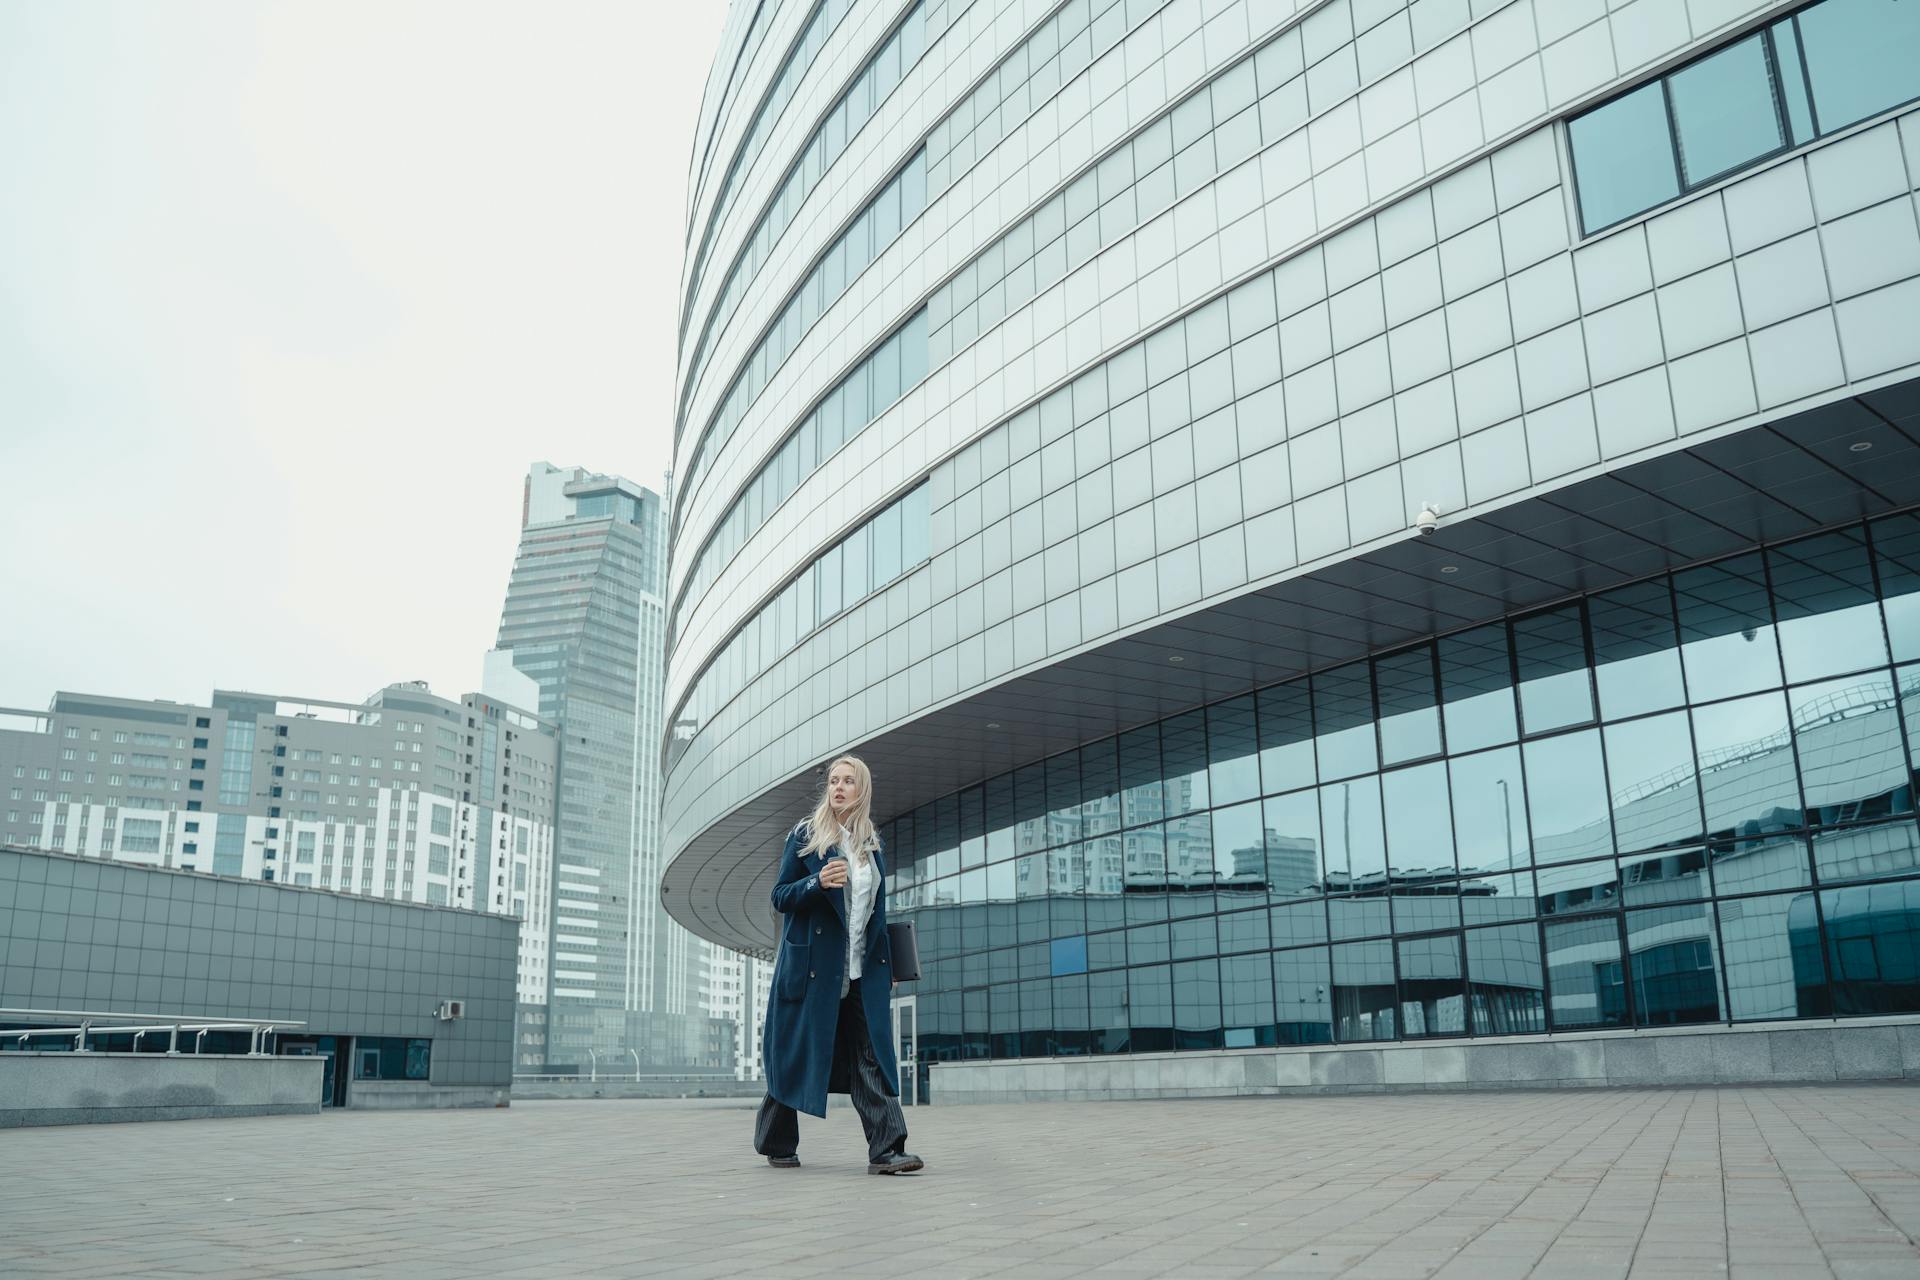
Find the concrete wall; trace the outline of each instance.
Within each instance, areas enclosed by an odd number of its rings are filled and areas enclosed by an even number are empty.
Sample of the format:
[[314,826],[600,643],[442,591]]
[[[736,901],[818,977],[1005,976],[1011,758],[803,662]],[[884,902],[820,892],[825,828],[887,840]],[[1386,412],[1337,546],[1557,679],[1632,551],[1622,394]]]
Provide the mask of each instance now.
[[350,1082],[347,1109],[381,1110],[477,1108],[506,1107],[510,1101],[508,1089],[493,1086],[445,1087],[422,1081],[387,1081],[366,1080]]
[[937,1103],[1067,1101],[1326,1093],[1920,1080],[1920,1018],[1887,1018],[1820,1026],[1792,1022],[1447,1041],[1077,1058],[938,1063],[931,1067],[930,1099]]
[[0,1128],[152,1120],[318,1113],[322,1094],[323,1060],[317,1057],[266,1057],[207,1055],[112,1054],[10,1051],[0,1054]]
[[512,1091],[514,1099],[523,1101],[602,1098],[619,1099],[680,1098],[761,1098],[765,1092],[764,1081],[742,1081],[727,1077],[717,1077],[710,1080],[696,1082],[552,1080],[515,1082]]

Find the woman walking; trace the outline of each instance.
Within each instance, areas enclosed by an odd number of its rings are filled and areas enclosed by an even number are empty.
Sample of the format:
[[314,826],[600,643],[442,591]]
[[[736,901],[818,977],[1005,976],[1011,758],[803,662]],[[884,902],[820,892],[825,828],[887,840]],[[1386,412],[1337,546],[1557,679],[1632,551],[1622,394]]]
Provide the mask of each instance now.
[[891,954],[885,915],[885,868],[871,818],[871,774],[864,761],[842,756],[830,765],[825,791],[812,814],[789,832],[771,899],[782,918],[782,935],[762,1038],[767,1091],[756,1121],[755,1148],[775,1168],[798,1168],[798,1111],[824,1118],[828,1092],[849,1094],[867,1137],[869,1174],[901,1174],[922,1170],[924,1161],[905,1151],[907,1131],[897,1096],[898,1070],[891,1029]]

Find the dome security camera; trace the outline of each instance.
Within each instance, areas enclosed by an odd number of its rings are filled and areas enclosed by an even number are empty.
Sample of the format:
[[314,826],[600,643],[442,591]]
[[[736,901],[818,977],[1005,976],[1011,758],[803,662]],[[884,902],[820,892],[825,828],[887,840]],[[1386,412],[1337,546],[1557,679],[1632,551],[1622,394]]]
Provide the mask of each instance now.
[[1429,502],[1424,504],[1416,516],[1414,522],[1414,528],[1423,536],[1432,536],[1438,531],[1439,515],[1433,503]]

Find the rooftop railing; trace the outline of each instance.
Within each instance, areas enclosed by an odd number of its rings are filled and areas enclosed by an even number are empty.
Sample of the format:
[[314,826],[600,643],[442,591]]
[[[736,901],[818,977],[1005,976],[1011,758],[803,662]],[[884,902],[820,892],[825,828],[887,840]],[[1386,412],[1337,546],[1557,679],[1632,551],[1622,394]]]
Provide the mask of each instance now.
[[[271,1056],[274,1036],[279,1030],[304,1028],[304,1021],[243,1019],[90,1011],[0,1008],[0,1021],[13,1023],[49,1021],[52,1025],[12,1026],[0,1032],[0,1051],[28,1051],[30,1041],[44,1039],[72,1040],[71,1053],[138,1052],[146,1035],[167,1035],[166,1055],[201,1052],[207,1035],[212,1032],[244,1032],[248,1034],[248,1056]],[[121,1036],[132,1034],[130,1050],[97,1043],[98,1036]],[[182,1050],[182,1037],[192,1036],[192,1050]]]

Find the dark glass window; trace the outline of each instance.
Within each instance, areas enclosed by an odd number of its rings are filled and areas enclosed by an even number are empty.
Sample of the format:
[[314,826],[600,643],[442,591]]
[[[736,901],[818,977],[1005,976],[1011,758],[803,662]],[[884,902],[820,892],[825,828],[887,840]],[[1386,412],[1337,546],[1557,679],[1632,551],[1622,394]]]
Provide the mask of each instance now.
[[1712,888],[1707,852],[1703,846],[1676,850],[1670,849],[1621,855],[1619,862],[1619,880],[1621,899],[1628,906],[1645,906],[1708,897]]
[[1164,805],[1160,756],[1159,724],[1152,723],[1120,735],[1118,747],[1119,780],[1123,813],[1123,824],[1129,827],[1164,817]]
[[1090,837],[1117,831],[1121,825],[1121,809],[1117,769],[1117,745],[1114,739],[1107,739],[1081,748],[1081,781],[1083,800],[1083,830]]
[[1080,839],[1082,835],[1082,784],[1079,752],[1069,751],[1050,757],[1045,763],[1046,806],[1047,815],[1044,839],[1046,846],[1050,847]]
[[1681,189],[1662,83],[1653,82],[1568,122],[1583,226],[1589,234],[1677,197]]
[[1890,1014],[1920,1011],[1920,881],[1911,881],[1828,890],[1820,894],[1820,907],[1825,918],[1829,978],[1836,1014]]

